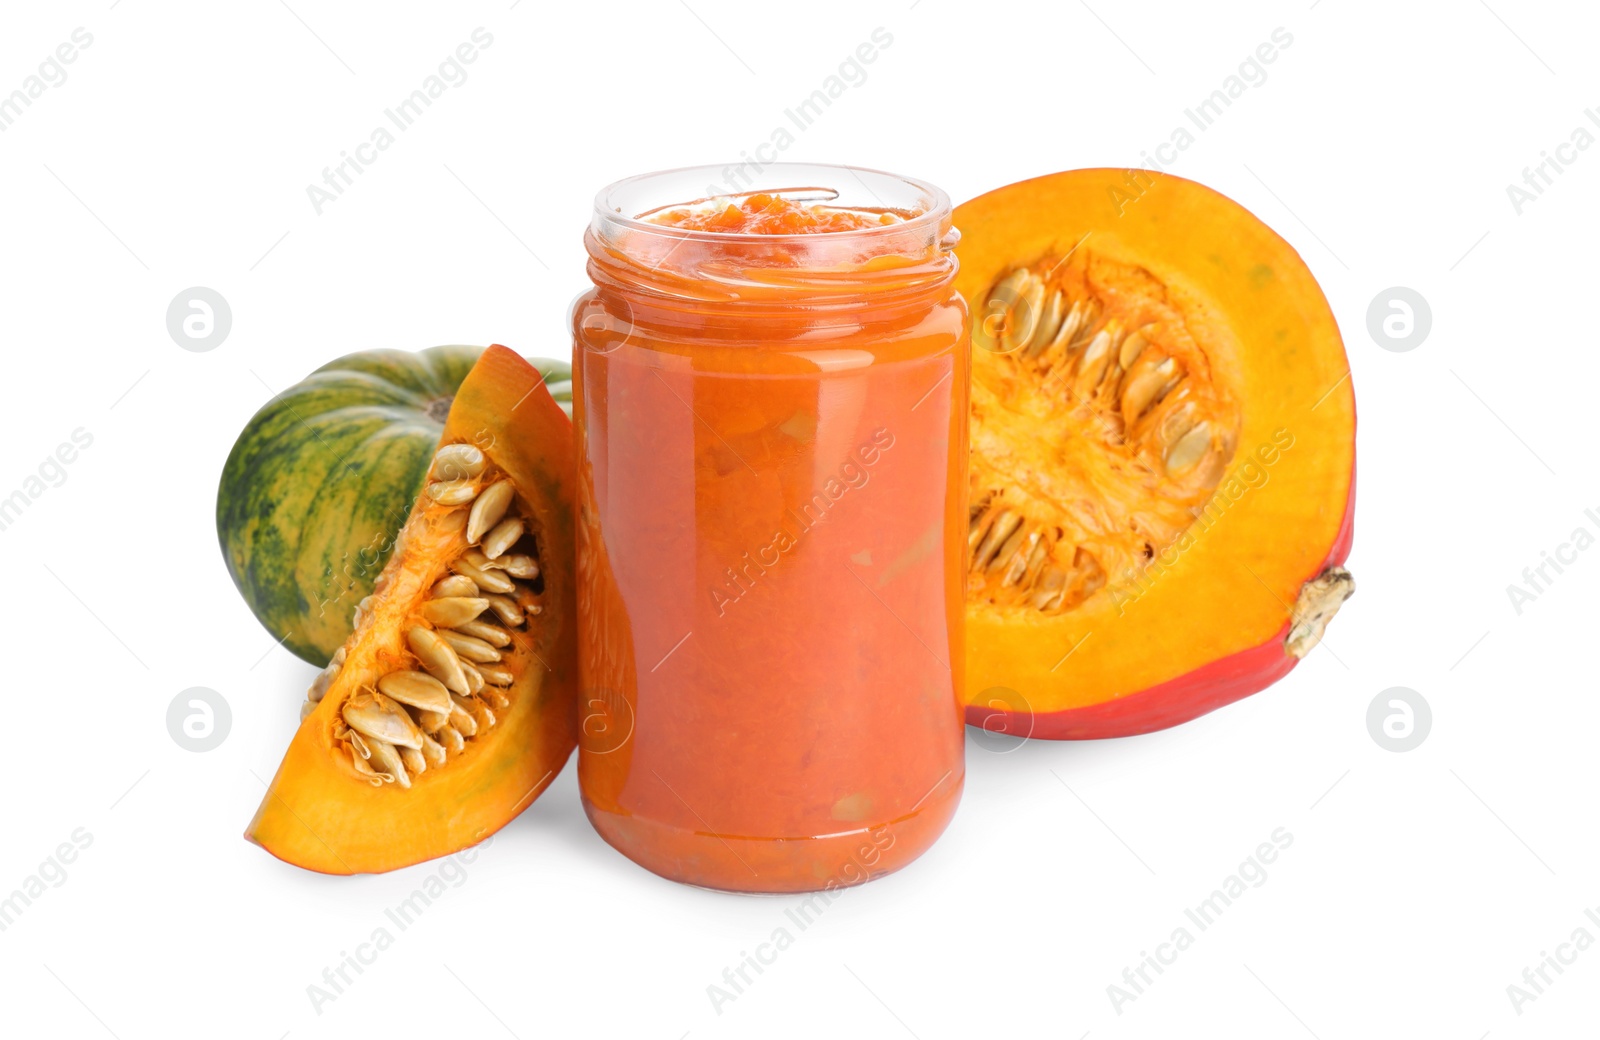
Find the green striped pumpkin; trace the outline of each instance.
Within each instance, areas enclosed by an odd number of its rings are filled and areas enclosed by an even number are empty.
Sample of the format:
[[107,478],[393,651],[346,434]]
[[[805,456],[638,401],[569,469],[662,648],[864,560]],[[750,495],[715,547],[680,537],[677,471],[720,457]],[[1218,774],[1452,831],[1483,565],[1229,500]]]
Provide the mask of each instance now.
[[[351,354],[331,362],[273,398],[251,418],[231,450],[221,475],[216,511],[218,537],[229,572],[250,609],[273,636],[298,656],[321,667],[349,635],[354,606],[370,593],[425,478],[455,391],[484,348],[471,346],[440,346],[416,352],[377,350]],[[570,415],[571,377],[567,363],[531,358],[555,398]]]

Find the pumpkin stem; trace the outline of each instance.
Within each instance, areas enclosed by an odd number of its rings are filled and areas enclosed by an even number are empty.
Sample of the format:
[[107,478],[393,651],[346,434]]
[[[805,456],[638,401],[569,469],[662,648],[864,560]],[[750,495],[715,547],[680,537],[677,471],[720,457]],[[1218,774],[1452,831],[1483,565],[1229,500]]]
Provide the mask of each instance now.
[[434,399],[428,402],[423,409],[429,418],[441,424],[446,422],[454,399],[454,395]]

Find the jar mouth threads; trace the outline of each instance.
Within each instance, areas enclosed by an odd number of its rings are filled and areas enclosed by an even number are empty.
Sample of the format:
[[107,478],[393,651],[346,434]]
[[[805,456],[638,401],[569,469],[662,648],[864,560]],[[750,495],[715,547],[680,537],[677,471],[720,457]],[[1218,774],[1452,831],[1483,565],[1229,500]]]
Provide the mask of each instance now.
[[[585,241],[590,257],[590,272],[597,285],[677,298],[739,302],[837,299],[866,292],[895,295],[940,289],[955,276],[953,211],[947,194],[927,182],[881,171],[840,165],[774,163],[742,176],[735,186],[727,168],[700,166],[634,176],[615,182],[598,193]],[[677,226],[658,217],[674,209],[736,205],[763,194],[791,203],[890,215],[893,219],[868,226],[792,233],[748,232]]]
[[[678,236],[706,237],[712,240],[750,238],[744,233],[675,229],[649,221],[646,217],[665,208],[728,199],[741,199],[757,194],[784,195],[797,202],[823,202],[842,207],[899,211],[911,214],[905,222],[888,226],[900,231],[918,231],[931,246],[938,243],[950,223],[952,207],[949,197],[937,187],[925,181],[873,169],[843,165],[776,162],[762,166],[754,173],[747,172],[752,164],[741,167],[695,166],[638,175],[618,180],[596,194],[592,229],[602,232],[625,229],[644,232],[678,231]],[[880,235],[884,227],[828,232],[830,238]],[[814,236],[770,236],[762,238],[809,238]]]

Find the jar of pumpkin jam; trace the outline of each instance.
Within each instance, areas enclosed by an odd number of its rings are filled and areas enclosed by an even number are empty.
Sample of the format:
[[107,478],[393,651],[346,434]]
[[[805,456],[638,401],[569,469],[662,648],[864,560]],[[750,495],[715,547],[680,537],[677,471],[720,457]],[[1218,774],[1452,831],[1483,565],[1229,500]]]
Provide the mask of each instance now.
[[633,861],[674,881],[742,893],[812,891],[856,884],[901,868],[926,850],[949,823],[964,783],[964,732],[958,694],[962,665],[967,443],[968,319],[955,279],[950,200],[931,184],[849,167],[772,164],[734,192],[710,187],[724,172],[706,167],[630,178],[601,191],[585,241],[593,287],[575,306],[574,416],[579,442],[579,643],[585,706],[578,771],[585,810],[601,837]]

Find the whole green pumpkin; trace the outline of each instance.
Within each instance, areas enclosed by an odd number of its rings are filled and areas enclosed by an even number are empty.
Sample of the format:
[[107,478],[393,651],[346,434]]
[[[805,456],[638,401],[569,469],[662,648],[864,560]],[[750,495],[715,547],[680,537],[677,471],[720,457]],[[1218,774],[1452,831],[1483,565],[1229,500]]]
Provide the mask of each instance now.
[[[305,660],[321,667],[351,633],[353,609],[371,590],[422,486],[456,390],[484,348],[474,346],[440,346],[420,351],[378,350],[356,353],[337,359],[271,399],[251,418],[233,447],[222,471],[216,507],[217,532],[228,570],[249,607],[276,640]],[[532,359],[556,400],[571,414],[571,366],[556,360]]]

